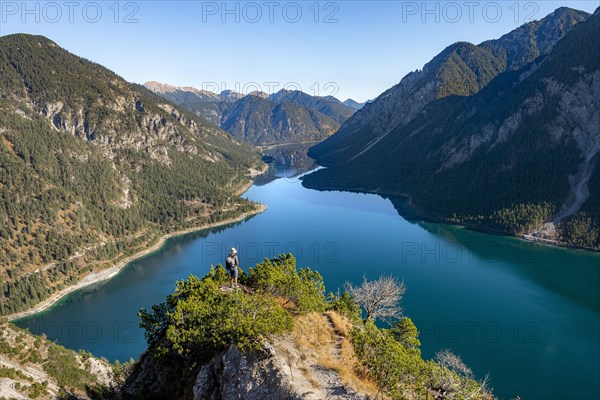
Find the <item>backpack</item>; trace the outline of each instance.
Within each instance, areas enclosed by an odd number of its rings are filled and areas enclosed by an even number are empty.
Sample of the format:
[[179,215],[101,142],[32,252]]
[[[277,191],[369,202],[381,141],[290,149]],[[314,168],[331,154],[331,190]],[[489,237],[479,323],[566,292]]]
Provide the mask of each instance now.
[[229,255],[226,259],[226,267],[231,270],[232,269],[235,267],[235,261],[234,257],[230,256]]

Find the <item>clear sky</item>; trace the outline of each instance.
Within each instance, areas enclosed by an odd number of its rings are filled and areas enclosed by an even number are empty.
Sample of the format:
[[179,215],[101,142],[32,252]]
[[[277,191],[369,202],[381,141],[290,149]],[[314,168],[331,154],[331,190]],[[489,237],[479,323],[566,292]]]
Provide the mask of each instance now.
[[258,89],[270,93],[283,87],[300,89],[308,93],[322,95],[332,94],[343,100],[349,97],[361,101],[373,98],[400,81],[405,74],[422,66],[445,47],[457,41],[477,43],[498,37],[528,21],[541,18],[562,5],[591,12],[600,5],[600,0],[572,1],[321,1],[113,1],[0,1],[0,34],[27,33],[44,35],[73,53],[104,65],[132,82],[143,83],[149,80],[216,91],[230,89],[247,93]]

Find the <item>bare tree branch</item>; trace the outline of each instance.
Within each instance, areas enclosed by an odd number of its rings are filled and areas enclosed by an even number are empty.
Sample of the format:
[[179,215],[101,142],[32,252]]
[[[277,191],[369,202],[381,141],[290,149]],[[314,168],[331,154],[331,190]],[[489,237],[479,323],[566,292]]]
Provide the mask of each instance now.
[[388,321],[402,316],[402,309],[400,302],[406,290],[404,283],[391,276],[382,276],[374,281],[368,281],[364,276],[362,285],[357,287],[348,282],[345,283],[345,288],[354,300],[362,307],[366,314],[363,320],[365,323],[370,320],[374,321],[378,319]]
[[476,399],[492,399],[493,397],[486,391],[489,384],[489,377],[487,374],[481,382],[476,381],[474,374],[470,368],[465,364],[459,356],[454,354],[447,349],[436,353],[436,360],[440,367],[435,372],[433,385],[429,387],[434,391],[436,399],[451,399],[460,398],[465,400]]

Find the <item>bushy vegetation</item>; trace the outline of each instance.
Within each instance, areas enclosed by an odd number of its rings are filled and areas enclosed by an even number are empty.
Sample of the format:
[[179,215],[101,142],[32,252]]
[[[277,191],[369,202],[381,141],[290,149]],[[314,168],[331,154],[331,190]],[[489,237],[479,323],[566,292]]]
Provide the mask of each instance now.
[[292,313],[303,313],[311,311],[323,311],[325,307],[324,285],[320,274],[307,268],[297,270],[295,258],[290,254],[279,256],[271,260],[266,260],[250,269],[248,277],[240,276],[240,283],[246,283],[251,292],[239,290],[222,290],[223,285],[228,281],[227,274],[221,265],[211,269],[202,280],[192,275],[185,281],[178,282],[174,293],[168,297],[166,302],[153,306],[152,311],[141,310],[139,315],[149,344],[154,346],[153,350],[159,355],[176,353],[186,360],[206,360],[234,344],[243,349],[257,349],[265,337],[292,329]]
[[79,367],[79,362],[75,353],[58,345],[50,344],[47,351],[47,359],[44,364],[44,370],[57,381],[59,387],[75,389],[84,389],[87,384],[95,381],[95,377],[89,372]]
[[169,324],[166,331],[166,338],[179,354],[201,360],[227,348],[233,344],[243,349],[257,349],[261,347],[260,339],[265,336],[283,332],[291,327],[291,317],[274,299],[256,294],[246,294],[240,291],[225,293],[211,279],[199,280],[192,276],[186,282],[179,285],[177,292],[179,297],[176,307],[169,315]]
[[595,221],[592,216],[585,212],[581,212],[561,224],[562,239],[579,247],[600,249],[600,227],[598,223],[600,219]]
[[[353,360],[355,373],[375,383],[381,392],[393,399],[428,395],[440,399],[485,399],[492,398],[485,388],[485,382],[478,383],[468,368],[461,363],[468,375],[453,369],[457,364],[447,365],[440,362],[423,360],[419,349],[418,330],[409,318],[403,317],[398,319],[386,329],[375,326],[376,319],[386,317],[390,313],[374,313],[371,317],[363,319],[366,312],[347,292],[325,295],[325,288],[320,274],[308,268],[297,269],[295,258],[290,254],[263,261],[250,269],[247,275],[240,279],[246,284],[237,290],[229,289],[227,274],[221,265],[212,268],[202,280],[192,275],[185,281],[178,282],[175,290],[165,303],[155,305],[151,311],[141,310],[140,317],[149,345],[149,353],[158,360],[161,369],[176,369],[191,380],[202,365],[234,344],[244,350],[261,350],[268,337],[292,331],[295,316],[327,315],[347,321],[347,332],[357,358]],[[388,290],[391,284],[403,292],[404,286],[390,277],[372,282],[363,281],[364,290],[392,298],[389,306],[400,309],[398,292]],[[188,379],[184,378],[168,387],[174,393],[183,393],[186,389],[176,385],[189,385]],[[380,285],[384,290],[374,290],[373,285]]]
[[421,358],[419,348],[418,333],[411,320],[404,317],[401,322],[390,329],[379,329],[371,321],[363,326],[359,325],[355,326],[352,332],[352,339],[359,362],[359,371],[375,381],[380,391],[393,399],[418,398],[451,399],[494,399],[487,386],[487,377],[481,381],[477,381],[473,373],[462,361],[459,357],[446,350],[439,352],[435,360],[427,361]]
[[290,306],[296,313],[303,313],[311,311],[323,311],[325,307],[325,288],[322,277],[317,271],[313,271],[308,267],[302,268],[298,271],[296,268],[296,259],[290,254],[282,255],[273,260],[266,259],[254,267],[249,269],[248,280],[249,286],[272,296],[285,299],[285,304]]
[[365,373],[376,382],[381,391],[393,398],[403,398],[403,391],[406,387],[419,388],[416,392],[424,397],[425,391],[426,371],[427,363],[421,358],[419,353],[405,346],[400,342],[387,330],[379,330],[370,320],[365,326],[356,325],[352,332],[353,343],[361,366],[365,369]]

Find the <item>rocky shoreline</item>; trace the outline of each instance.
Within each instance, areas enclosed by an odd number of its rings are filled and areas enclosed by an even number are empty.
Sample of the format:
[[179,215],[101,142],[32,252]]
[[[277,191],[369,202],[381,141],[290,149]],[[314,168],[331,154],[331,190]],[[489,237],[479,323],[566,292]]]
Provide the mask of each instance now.
[[[259,208],[251,212],[243,213],[237,217],[231,218],[221,221],[174,232],[164,235],[155,243],[151,246],[135,254],[128,257],[111,267],[88,275],[83,278],[76,284],[68,287],[54,294],[34,307],[29,309],[5,316],[9,321],[12,321],[42,312],[50,308],[60,300],[71,293],[88,286],[109,280],[120,272],[125,267],[133,261],[159,250],[169,238],[184,235],[195,232],[240,221],[250,216],[261,213],[268,208],[262,204]],[[240,189],[243,193],[250,186],[245,186]]]

